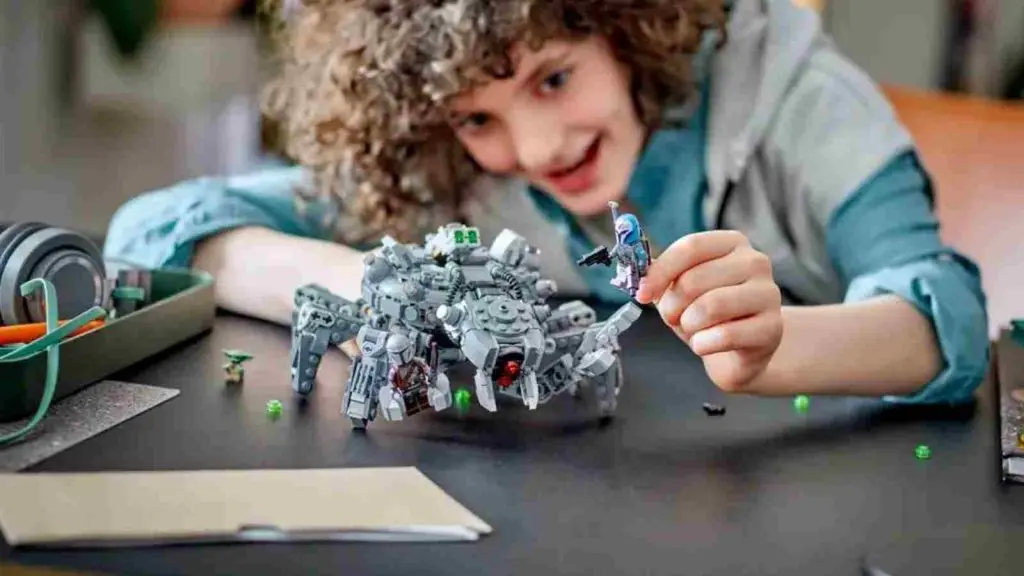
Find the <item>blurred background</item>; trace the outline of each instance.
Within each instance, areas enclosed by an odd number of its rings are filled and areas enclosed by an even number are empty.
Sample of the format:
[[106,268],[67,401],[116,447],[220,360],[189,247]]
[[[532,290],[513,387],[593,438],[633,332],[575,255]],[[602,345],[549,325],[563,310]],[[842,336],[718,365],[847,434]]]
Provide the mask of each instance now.
[[[0,221],[39,219],[101,235],[114,209],[134,194],[198,174],[243,172],[262,160],[260,124],[254,96],[261,77],[261,53],[264,48],[255,16],[255,0],[0,0]],[[840,47],[879,82],[894,87],[970,93],[996,99],[1024,98],[1024,0],[801,0],[821,12],[825,25]]]

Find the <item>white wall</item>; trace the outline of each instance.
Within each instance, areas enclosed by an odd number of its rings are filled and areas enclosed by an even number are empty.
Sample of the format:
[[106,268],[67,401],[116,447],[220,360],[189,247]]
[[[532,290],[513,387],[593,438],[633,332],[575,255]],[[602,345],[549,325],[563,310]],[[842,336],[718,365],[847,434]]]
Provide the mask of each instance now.
[[879,83],[928,89],[937,87],[941,77],[941,62],[945,32],[945,0],[829,0],[825,13],[826,26],[843,52],[864,69]]
[[[926,89],[940,89],[946,38],[948,0],[828,0],[823,18],[827,28],[843,51],[880,83]],[[993,27],[992,43],[989,49],[992,53],[991,78],[983,92],[989,95],[999,94],[1011,69],[1024,55],[1024,0],[992,0],[997,13]]]

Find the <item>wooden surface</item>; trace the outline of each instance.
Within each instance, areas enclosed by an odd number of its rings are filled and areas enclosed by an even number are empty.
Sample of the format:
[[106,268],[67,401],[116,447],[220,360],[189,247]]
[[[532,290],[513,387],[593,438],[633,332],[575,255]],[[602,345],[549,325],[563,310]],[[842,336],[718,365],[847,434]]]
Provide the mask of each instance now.
[[982,269],[984,286],[989,300],[989,315],[992,335],[1013,317],[1024,317],[1024,104],[1015,104],[951,95],[887,88],[887,92],[901,119],[916,139],[927,167],[932,173],[936,183],[938,211],[945,240],[978,262]]

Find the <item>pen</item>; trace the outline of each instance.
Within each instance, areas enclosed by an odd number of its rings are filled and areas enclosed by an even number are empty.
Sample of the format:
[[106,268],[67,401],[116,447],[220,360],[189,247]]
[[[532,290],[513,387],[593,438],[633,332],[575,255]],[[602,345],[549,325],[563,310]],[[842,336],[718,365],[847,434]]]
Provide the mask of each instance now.
[[[46,334],[46,323],[30,323],[25,324],[6,326],[0,326],[0,345],[21,344],[28,343]],[[69,337],[73,337],[100,327],[104,324],[104,319],[98,319],[90,322],[70,334]],[[65,321],[60,321],[59,326],[67,322]]]

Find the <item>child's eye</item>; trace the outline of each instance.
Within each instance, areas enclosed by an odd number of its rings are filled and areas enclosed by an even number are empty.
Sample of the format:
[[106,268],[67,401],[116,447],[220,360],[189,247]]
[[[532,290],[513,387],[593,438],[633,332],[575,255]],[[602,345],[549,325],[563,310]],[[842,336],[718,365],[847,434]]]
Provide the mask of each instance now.
[[481,128],[486,125],[488,118],[486,114],[480,113],[468,115],[459,120],[457,124],[459,129],[468,129],[473,130]]
[[550,92],[555,91],[563,87],[567,83],[570,76],[570,70],[561,70],[550,75],[544,80],[541,86],[541,92]]

